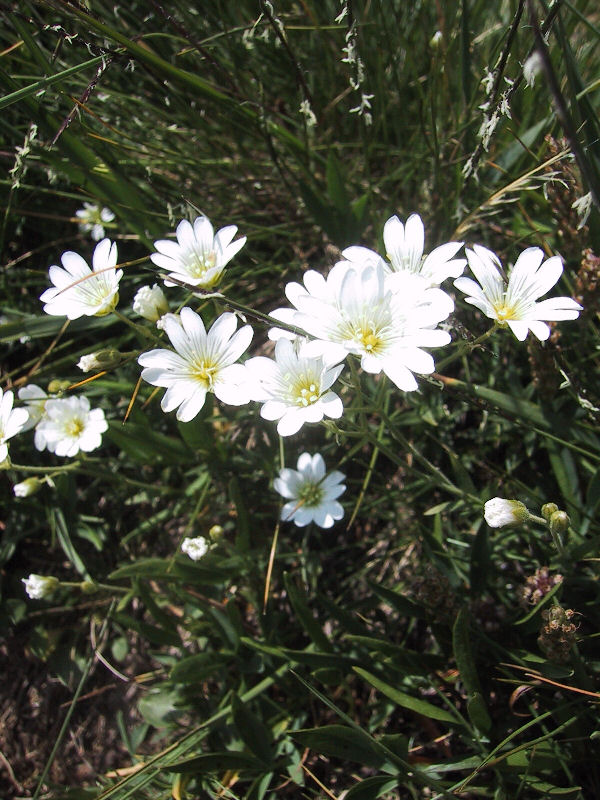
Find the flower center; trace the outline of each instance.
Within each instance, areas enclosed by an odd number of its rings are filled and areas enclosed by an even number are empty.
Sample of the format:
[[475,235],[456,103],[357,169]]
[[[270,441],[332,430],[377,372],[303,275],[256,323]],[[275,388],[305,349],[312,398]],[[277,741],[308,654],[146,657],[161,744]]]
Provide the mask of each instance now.
[[361,350],[367,353],[377,353],[382,350],[383,342],[379,329],[373,322],[365,321],[355,326],[353,338],[356,343]]
[[68,436],[73,438],[77,438],[81,435],[84,430],[85,426],[84,420],[79,417],[74,417],[68,421],[65,426],[65,432]]
[[302,505],[310,508],[320,505],[323,500],[323,490],[319,484],[309,483],[305,483],[300,489],[298,493],[298,498]]
[[515,315],[515,310],[513,306],[505,302],[501,302],[494,306],[498,322],[503,323],[509,319],[514,319]]
[[284,378],[288,383],[288,391],[292,403],[301,407],[306,407],[313,404],[319,400],[320,396],[320,382],[314,375],[306,374],[292,376],[289,372]]
[[218,366],[210,362],[202,360],[194,364],[192,371],[192,377],[196,380],[207,390],[212,390],[217,372],[218,372]]
[[216,261],[216,253],[212,250],[208,252],[198,252],[194,251],[189,254],[189,270],[193,277],[202,278],[208,270],[214,268]]

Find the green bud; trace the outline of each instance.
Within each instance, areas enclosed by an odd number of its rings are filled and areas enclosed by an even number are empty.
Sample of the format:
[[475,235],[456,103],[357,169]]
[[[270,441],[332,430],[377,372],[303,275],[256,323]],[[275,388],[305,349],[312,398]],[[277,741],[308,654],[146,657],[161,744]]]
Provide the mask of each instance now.
[[541,513],[544,519],[549,523],[552,514],[559,510],[558,506],[554,503],[545,503],[541,509]]
[[438,30],[432,37],[429,42],[429,46],[434,50],[438,49],[442,41],[443,37],[442,31]]
[[117,366],[123,361],[124,356],[118,350],[112,349],[105,349],[100,351],[86,355],[81,357],[77,365],[83,372],[108,370]]
[[570,524],[570,519],[566,512],[558,510],[553,513],[550,518],[549,523],[550,530],[553,535],[561,535],[567,532]]
[[96,583],[92,581],[83,581],[78,585],[82,593],[91,595],[96,593],[99,589]]
[[57,394],[67,390],[72,382],[67,380],[53,379],[48,385],[48,392],[51,394]]
[[223,535],[224,532],[223,527],[217,524],[212,526],[209,530],[209,535],[210,539],[214,541],[220,539]]

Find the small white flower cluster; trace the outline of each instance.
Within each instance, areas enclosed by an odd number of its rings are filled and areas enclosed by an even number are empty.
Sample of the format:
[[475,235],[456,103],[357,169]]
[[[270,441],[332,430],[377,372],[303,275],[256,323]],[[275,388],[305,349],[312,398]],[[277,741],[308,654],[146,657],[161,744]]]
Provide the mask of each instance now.
[[101,208],[98,204],[84,202],[84,208],[76,211],[76,216],[79,221],[79,228],[81,233],[90,233],[93,240],[98,242],[104,238],[105,232],[105,225],[112,222],[115,218],[114,213],[109,209],[105,207]]
[[206,538],[201,536],[193,538],[185,537],[181,545],[181,551],[194,561],[200,560],[209,550],[209,543]]
[[[360,92],[360,100],[358,104],[350,109],[350,113],[362,117],[367,127],[372,124],[371,101],[375,95],[366,93],[362,87],[366,77],[366,71],[364,63],[358,52],[358,29],[356,20],[352,19],[345,34],[345,45],[342,49],[344,56],[341,60],[352,68],[353,72],[349,79],[350,88],[356,92]],[[335,19],[336,24],[340,24],[349,13],[349,7],[347,2],[342,4],[342,9]]]
[[73,457],[80,451],[89,452],[98,448],[101,444],[102,435],[109,427],[101,408],[91,409],[89,400],[85,397],[72,396],[64,398],[50,396],[40,387],[33,383],[19,390],[19,399],[25,402],[25,411],[27,418],[21,430],[25,431],[35,427],[34,444],[38,451],[46,450],[60,457]]
[[[506,282],[497,255],[478,244],[458,258],[462,242],[447,242],[425,254],[425,232],[421,218],[413,213],[404,224],[396,215],[388,219],[383,230],[385,257],[365,246],[349,246],[326,276],[312,269],[304,274],[302,283],[290,282],[284,290],[290,305],[274,310],[271,316],[286,328],[272,327],[268,337],[275,341],[274,357],[257,356],[240,363],[254,336],[249,324],[239,327],[236,315],[225,311],[207,329],[200,315],[185,305],[178,314],[170,313],[168,299],[158,284],[137,289],[132,311],[164,331],[171,345],[144,352],[138,358],[144,381],[166,390],[160,405],[165,412],[175,411],[179,421],[188,423],[200,413],[209,392],[226,405],[239,406],[253,401],[261,404],[260,416],[276,423],[280,436],[293,436],[306,424],[339,419],[344,411],[342,399],[334,389],[347,357],[357,357],[364,372],[376,375],[384,373],[399,390],[417,391],[417,375],[431,374],[436,367],[429,349],[447,345],[452,340],[449,331],[439,327],[455,308],[453,300],[440,284],[449,279],[495,326],[508,327],[521,342],[531,332],[542,341],[551,333],[546,321],[575,319],[582,309],[573,299],[564,296],[537,302],[559,280],[563,267],[558,255],[545,260],[540,248],[528,248],[519,256]],[[13,409],[13,392],[0,393],[0,462],[8,456],[7,440],[19,432],[35,427],[34,447],[67,457],[98,448],[108,425],[101,408],[91,409],[87,397],[56,397],[31,384],[18,391],[25,408]],[[192,223],[182,219],[176,227],[175,238],[156,241],[151,261],[166,272],[163,278],[166,287],[180,286],[205,293],[217,287],[229,262],[246,243],[246,236],[234,240],[238,228],[232,224],[215,232],[209,219],[202,215]],[[117,268],[117,245],[105,238],[95,246],[91,269],[81,255],[68,251],[61,256],[62,267],[51,266],[48,274],[53,285],[40,296],[47,313],[74,319],[108,314],[115,310],[123,271]],[[329,528],[344,512],[337,499],[344,490],[342,472],[327,473],[321,454],[302,453],[295,470],[282,469],[273,486],[286,499],[281,518],[303,526],[311,522]],[[122,363],[123,356],[113,349],[83,356],[78,365],[84,370],[106,368]],[[182,550],[195,560],[205,554],[208,544],[200,537],[183,541]],[[34,490],[23,483],[14,488],[16,496],[25,497]],[[461,276],[467,263],[477,281]]]

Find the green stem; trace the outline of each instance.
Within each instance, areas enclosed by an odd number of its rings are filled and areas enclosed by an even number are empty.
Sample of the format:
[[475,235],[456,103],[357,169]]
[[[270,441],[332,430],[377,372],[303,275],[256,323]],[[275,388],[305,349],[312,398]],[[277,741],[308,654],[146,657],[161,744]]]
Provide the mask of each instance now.
[[155,343],[163,344],[162,339],[147,328],[132,321],[124,314],[115,309],[111,312],[119,319],[131,328],[138,334],[147,339],[149,339]]
[[293,333],[299,336],[307,337],[307,332],[300,328],[281,321],[267,314],[255,310],[249,307],[228,298],[219,292],[208,291],[179,280],[173,276],[159,275],[162,280],[166,279],[184,288],[192,294],[203,299],[207,299],[213,297],[218,298],[221,303],[225,306],[244,315],[257,320],[271,327],[279,328]]
[[39,467],[22,465],[11,463],[10,467],[13,469],[24,472],[28,472],[36,474],[45,474],[50,478],[60,473],[74,470],[81,466],[80,460],[66,465],[49,468],[50,467]]
[[444,368],[449,364],[461,357],[467,352],[471,352],[494,333],[499,327],[496,322],[489,330],[471,342],[460,341],[455,352],[440,361],[436,365],[436,372]]

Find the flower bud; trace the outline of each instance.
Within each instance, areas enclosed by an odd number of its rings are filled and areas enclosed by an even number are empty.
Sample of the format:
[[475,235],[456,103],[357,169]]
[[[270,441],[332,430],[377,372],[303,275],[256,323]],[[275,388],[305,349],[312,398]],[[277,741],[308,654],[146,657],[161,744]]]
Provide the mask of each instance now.
[[209,530],[209,536],[212,541],[219,539],[223,536],[224,531],[221,525],[215,524]]
[[110,369],[119,365],[123,359],[123,355],[118,350],[110,349],[106,349],[97,352],[82,356],[77,365],[83,372],[88,372],[96,370],[100,371]]
[[32,495],[38,492],[44,482],[34,477],[30,477],[21,482],[14,485],[13,490],[15,497],[24,498]]
[[430,48],[434,49],[438,49],[442,41],[443,37],[443,33],[439,30],[435,32],[435,33],[430,40],[429,43]]
[[484,517],[488,525],[493,528],[497,528],[517,526],[527,521],[530,517],[530,513],[524,504],[520,501],[507,499],[496,497],[486,502],[484,508]]
[[56,394],[64,391],[68,389],[71,384],[71,381],[55,379],[48,384],[48,392],[51,394]]
[[182,552],[189,556],[192,560],[197,561],[201,559],[206,553],[209,547],[209,543],[203,536],[193,538],[185,538],[181,545]]
[[147,286],[143,286],[139,289],[134,297],[133,304],[133,312],[152,322],[157,322],[163,315],[169,311],[169,307],[168,302],[164,293],[157,283],[151,287]]
[[554,503],[547,503],[542,506],[541,511],[542,516],[548,523],[553,513],[559,510],[557,505]]
[[52,576],[43,576],[35,574],[30,574],[28,578],[22,580],[25,586],[25,590],[28,596],[32,599],[42,599],[48,597],[59,585],[59,580]]
[[96,583],[92,581],[87,580],[80,582],[79,587],[81,592],[85,594],[90,594],[88,595],[94,594],[98,591],[98,587]]
[[549,523],[550,530],[553,535],[561,535],[567,532],[570,524],[570,519],[566,512],[558,510],[553,513],[550,518]]

